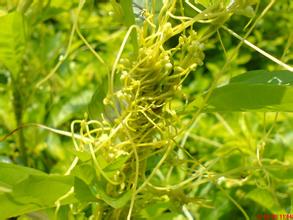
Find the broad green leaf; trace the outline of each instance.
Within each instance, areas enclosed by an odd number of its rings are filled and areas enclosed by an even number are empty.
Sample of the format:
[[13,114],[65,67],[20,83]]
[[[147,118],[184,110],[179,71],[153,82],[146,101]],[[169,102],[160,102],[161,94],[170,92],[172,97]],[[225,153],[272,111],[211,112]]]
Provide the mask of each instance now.
[[15,78],[19,72],[21,68],[22,57],[25,49],[25,22],[24,18],[21,13],[13,12],[1,17],[0,18],[0,62],[12,73]]
[[277,214],[286,213],[286,211],[281,208],[279,203],[274,197],[271,192],[268,191],[264,189],[258,189],[258,188],[251,191],[247,194],[247,198],[248,198],[254,201],[263,207],[267,209],[272,213]]
[[75,178],[74,183],[74,189],[75,197],[81,202],[96,202],[97,200],[93,193],[85,182],[78,178]]
[[73,175],[77,177],[83,181],[85,183],[89,185],[90,185],[93,180],[94,180],[95,176],[95,170],[91,163],[80,163],[79,165],[75,167],[71,173]]
[[[56,205],[56,201],[66,194],[73,186],[74,180],[74,176],[49,175],[37,170],[11,164],[0,163],[0,171],[1,181],[0,185],[3,190],[0,193],[0,219],[7,218],[34,211],[50,207],[54,207]],[[65,198],[59,203],[64,204],[77,201],[72,195]]]
[[[16,165],[12,164],[4,163],[0,163],[0,172],[1,182],[2,182],[8,184],[9,186],[13,186],[18,183],[22,181],[27,178],[28,178],[29,175],[44,175],[44,173],[40,171],[30,168]],[[1,183],[0,182],[0,187],[1,185]]]
[[263,70],[253,70],[255,71],[250,71],[243,74],[237,76],[231,79],[230,84],[235,83],[252,83],[257,84],[255,83],[264,84],[285,85],[291,85],[293,82],[293,73],[289,71],[283,71],[285,70],[271,72]]
[[[216,88],[212,93],[204,107],[203,111],[210,112],[230,112],[245,111],[276,112],[293,112],[293,73],[288,71],[278,71],[270,72],[262,70],[257,71],[251,71],[233,78],[230,83],[224,86]],[[203,103],[201,96],[200,98],[191,103],[190,107],[200,108]]]
[[30,175],[28,178],[13,187],[13,191],[11,195],[16,202],[24,204],[37,204],[41,207],[50,207],[55,206],[55,203],[59,198],[67,193],[73,185],[74,178],[72,176],[52,175]]
[[[78,201],[85,202],[96,201],[97,199],[101,199],[114,208],[121,208],[128,202],[131,196],[131,191],[128,191],[119,197],[110,197],[105,191],[101,183],[97,183],[92,191],[85,182],[79,178],[73,176],[51,175],[29,168],[10,164],[0,163],[0,174],[1,178],[0,187],[0,219],[15,216],[42,209],[56,206],[58,200],[62,204],[74,203]],[[74,194],[72,193],[65,196],[72,188],[74,186]],[[65,197],[62,200],[61,197]]]
[[220,112],[227,111],[264,111],[279,112],[277,111],[289,112],[293,111],[293,88],[282,86],[266,85],[234,84],[221,88],[217,89],[212,95],[208,102],[208,106],[205,110],[214,112],[216,111]]
[[0,219],[6,219],[33,211],[40,209],[42,208],[40,207],[36,204],[30,203],[32,204],[24,204],[16,202],[13,197],[11,197],[10,193],[2,193],[4,194],[0,194],[0,205],[1,203],[0,210]]

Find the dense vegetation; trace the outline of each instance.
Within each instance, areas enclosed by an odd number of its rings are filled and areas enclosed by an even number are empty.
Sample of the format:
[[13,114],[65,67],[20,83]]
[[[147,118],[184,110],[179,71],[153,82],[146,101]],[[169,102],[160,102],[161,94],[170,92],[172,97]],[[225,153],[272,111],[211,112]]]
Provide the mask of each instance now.
[[199,0],[195,1],[173,0],[158,1],[128,0],[112,1],[78,0],[13,0],[0,2],[0,219],[188,219],[264,219],[293,213],[293,118],[291,113],[293,109],[293,55],[292,51],[293,33],[293,2],[284,0]]

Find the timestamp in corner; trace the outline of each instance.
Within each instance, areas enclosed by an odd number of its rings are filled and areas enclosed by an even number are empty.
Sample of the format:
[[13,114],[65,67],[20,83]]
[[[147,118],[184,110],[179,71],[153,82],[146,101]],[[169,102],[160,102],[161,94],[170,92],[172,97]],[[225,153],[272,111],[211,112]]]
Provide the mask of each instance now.
[[256,217],[257,220],[293,220],[293,214],[257,214]]

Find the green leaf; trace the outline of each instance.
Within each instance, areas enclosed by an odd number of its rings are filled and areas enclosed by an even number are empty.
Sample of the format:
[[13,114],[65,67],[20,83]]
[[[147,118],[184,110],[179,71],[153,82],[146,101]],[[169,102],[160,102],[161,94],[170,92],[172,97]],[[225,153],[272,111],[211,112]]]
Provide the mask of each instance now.
[[[287,166],[283,165],[285,166],[267,166],[267,168],[266,168],[269,173],[276,178],[284,181],[285,180],[293,181],[293,166]],[[281,169],[281,173],[280,171]]]
[[130,200],[132,191],[129,190],[119,197],[112,197],[107,194],[104,189],[105,187],[101,184],[103,183],[97,182],[94,189],[95,190],[96,198],[103,200],[105,202],[109,205],[116,209],[119,208],[120,208],[127,204],[126,203]]
[[132,1],[133,0],[124,0],[119,2],[119,3],[115,0],[110,0],[111,3],[115,13],[116,17],[123,22],[123,24],[129,27],[134,24],[135,24],[135,17],[133,12]]
[[289,71],[284,70],[278,71],[273,71],[271,72],[263,70],[253,70],[255,71],[250,71],[243,74],[237,76],[231,79],[230,84],[235,83],[251,83],[258,84],[256,83],[263,84],[284,85],[293,83],[293,73]]
[[25,22],[24,18],[22,14],[18,12],[13,12],[1,17],[0,18],[0,62],[12,73],[15,78],[19,72],[21,68],[22,58],[25,48]]
[[90,185],[93,180],[94,180],[95,176],[95,170],[92,165],[91,163],[80,163],[79,165],[75,167],[71,173],[71,174],[80,179],[85,183],[89,185]]
[[75,197],[81,202],[96,202],[97,200],[97,199],[92,192],[88,186],[85,182],[78,178],[75,178],[74,183],[74,187]]
[[279,214],[286,213],[286,211],[281,208],[279,203],[274,197],[271,192],[268,191],[264,189],[258,189],[258,188],[251,191],[247,194],[247,198],[248,198],[254,201],[263,207],[267,209],[272,213],[275,214]]
[[81,161],[88,161],[90,160],[92,156],[91,156],[90,152],[86,151],[74,151],[73,154],[77,156]]
[[[0,219],[7,218],[38,210],[56,206],[55,202],[67,193],[73,186],[74,178],[73,176],[51,175],[46,174],[40,171],[25,167],[14,165],[12,164],[0,163],[0,173],[1,179],[0,188],[5,190],[0,191]],[[64,204],[77,201],[72,195],[65,198],[59,203]]]
[[0,163],[0,172],[1,182],[5,183],[9,185],[9,186],[13,186],[27,178],[28,178],[29,175],[44,175],[44,173],[40,171],[30,168],[16,165],[12,164],[4,163]]
[[[103,113],[103,117],[107,120],[111,122],[117,117],[117,114],[113,107],[109,104],[104,104],[104,100],[107,96],[107,92],[108,88],[107,83],[104,83],[99,86],[93,95],[90,102],[88,106],[88,110],[90,118],[93,119],[98,120],[102,120],[101,114],[102,115]],[[113,100],[114,104],[117,109],[120,110],[121,108],[119,101],[120,100],[114,99]],[[120,87],[119,82],[115,80],[114,86],[118,88]]]
[[61,102],[52,109],[51,114],[51,120],[54,127],[57,127],[61,125],[69,120],[75,116],[84,112],[85,112],[92,94],[93,93],[89,90],[85,90],[75,95],[73,95],[64,103]]
[[[257,71],[251,71],[233,78],[230,83],[224,86],[216,88],[212,93],[204,107],[203,111],[210,112],[231,112],[244,111],[275,112],[293,112],[293,73],[289,71],[278,71],[270,72],[262,70]],[[197,99],[189,105],[192,108],[199,108],[203,102]]]
[[[153,201],[150,203],[140,211],[140,215],[145,219],[154,219],[162,216],[166,210],[170,209],[170,208],[172,205],[170,201]],[[171,214],[170,212],[169,214]],[[172,214],[174,214],[173,212]]]
[[133,12],[132,4],[132,0],[125,0],[120,2],[122,10],[123,10],[124,17],[123,18],[124,21],[127,26],[131,26],[131,25],[135,24],[135,18]]
[[113,171],[120,169],[121,169],[125,162],[129,159],[130,155],[120,155],[119,157],[114,160],[114,161],[104,168],[105,173],[106,172]]
[[[37,170],[12,164],[0,163],[0,174],[1,178],[0,185],[0,219],[7,218],[31,212],[38,210],[56,206],[56,202],[59,200],[61,205],[64,204],[79,202],[90,202],[97,201],[97,199],[101,199],[114,208],[122,208],[130,199],[131,195],[131,191],[128,191],[119,197],[111,197],[105,192],[104,187],[101,182],[97,182],[94,188],[90,189],[86,183],[82,179],[72,176],[54,175],[50,175]],[[74,186],[74,194],[67,194]],[[90,179],[83,177],[86,181],[90,181]],[[126,159],[123,156],[123,161]],[[120,157],[119,161],[122,161]],[[62,200],[61,197],[65,197]]]
[[50,207],[55,205],[55,203],[59,198],[67,193],[73,185],[74,178],[72,176],[50,175],[30,175],[28,178],[13,187],[12,196],[16,202],[24,204],[37,204],[41,207]]
[[100,115],[102,114],[100,113],[106,113],[105,109],[105,105],[103,104],[103,100],[106,98],[107,94],[107,90],[108,88],[107,83],[104,83],[99,86],[94,93],[88,106],[89,115],[91,119],[101,119]]

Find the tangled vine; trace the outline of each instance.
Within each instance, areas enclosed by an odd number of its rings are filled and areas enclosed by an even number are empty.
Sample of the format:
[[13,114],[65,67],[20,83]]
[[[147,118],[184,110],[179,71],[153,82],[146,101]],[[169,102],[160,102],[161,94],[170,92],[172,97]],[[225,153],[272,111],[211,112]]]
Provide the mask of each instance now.
[[[152,183],[152,178],[159,173],[161,168],[171,154],[175,154],[180,149],[179,138],[183,130],[179,128],[186,126],[181,122],[181,118],[172,104],[173,97],[183,96],[181,89],[183,82],[191,72],[195,70],[197,66],[203,64],[204,56],[204,44],[233,13],[239,5],[237,0],[233,5],[226,6],[223,2],[202,11],[187,1],[190,7],[196,11],[196,16],[192,17],[185,16],[182,1],[166,1],[157,16],[155,16],[155,0],[150,7],[145,9],[143,15],[144,21],[140,26],[134,25],[130,27],[123,42],[109,77],[108,93],[103,102],[109,111],[101,114],[101,120],[79,120],[73,121],[71,127],[73,141],[77,152],[89,154],[96,172],[96,178],[100,181],[104,180],[107,195],[115,198],[129,195],[130,205],[113,209],[112,218],[118,219],[125,215],[130,220],[135,205],[140,199],[146,187],[150,187],[155,193],[164,193],[171,197],[176,197],[181,205],[191,202],[201,202],[198,200],[189,198],[178,191],[191,181],[203,174],[205,170],[200,168],[196,174],[191,171],[189,176],[176,185],[172,185],[167,181],[164,186],[157,186]],[[139,50],[131,56],[121,58],[127,40],[132,33],[137,33]],[[195,23],[209,23],[210,25],[205,32],[198,34]],[[148,159],[155,155],[160,155],[152,170],[148,170]],[[169,177],[175,163],[180,164],[180,160],[176,161],[168,161],[169,167]],[[79,161],[77,156],[66,174],[69,174]],[[183,159],[184,163],[190,163],[193,167],[199,165],[194,161]],[[122,85],[118,88],[114,88],[114,80],[120,80]],[[78,123],[80,130],[80,136],[74,135]],[[177,44],[169,48],[170,41]]]

